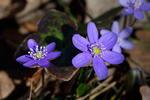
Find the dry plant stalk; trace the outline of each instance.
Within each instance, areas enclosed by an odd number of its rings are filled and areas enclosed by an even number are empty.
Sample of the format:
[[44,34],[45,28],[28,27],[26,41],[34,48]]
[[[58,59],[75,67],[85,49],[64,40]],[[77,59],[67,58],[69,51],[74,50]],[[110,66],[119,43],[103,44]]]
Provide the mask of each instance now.
[[108,90],[114,86],[115,86],[117,82],[115,81],[113,82],[109,85],[100,91],[99,90],[96,94],[95,92],[92,96],[90,96],[89,100],[92,100],[98,96],[102,93]]
[[[98,91],[103,88],[103,87],[107,86],[106,89],[108,87],[107,84],[112,80],[113,76],[110,76],[110,77],[106,79],[103,83],[100,84],[89,93],[86,95],[77,99],[78,100],[84,100],[88,97],[97,93],[97,91]],[[102,89],[102,91],[103,91],[103,90]],[[104,88],[104,89],[105,89],[105,88]]]

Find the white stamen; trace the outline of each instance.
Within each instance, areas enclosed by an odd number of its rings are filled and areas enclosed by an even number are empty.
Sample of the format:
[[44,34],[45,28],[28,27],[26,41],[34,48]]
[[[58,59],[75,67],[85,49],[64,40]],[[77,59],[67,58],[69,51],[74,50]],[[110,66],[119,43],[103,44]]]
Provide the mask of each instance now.
[[[92,44],[88,46],[89,50],[94,57],[97,56],[102,57],[104,54],[104,50],[106,49],[102,43],[98,44],[97,42],[96,44]],[[94,49],[95,47],[99,49],[100,50],[99,54],[96,54]]]
[[34,51],[31,47],[30,50],[31,51],[33,52]]
[[44,58],[47,54],[47,49],[45,49],[45,47],[40,46],[40,49],[39,46],[36,46],[35,50],[34,51],[31,47],[30,50],[28,53],[30,56],[31,57],[35,60],[39,59],[37,60],[39,60]]
[[41,51],[43,47],[41,45],[40,49]]

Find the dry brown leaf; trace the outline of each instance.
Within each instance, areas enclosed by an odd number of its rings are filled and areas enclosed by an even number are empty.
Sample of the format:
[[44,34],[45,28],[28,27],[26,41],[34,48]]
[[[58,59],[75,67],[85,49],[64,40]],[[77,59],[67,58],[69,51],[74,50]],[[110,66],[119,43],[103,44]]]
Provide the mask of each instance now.
[[146,85],[144,85],[140,87],[140,93],[142,97],[142,100],[150,100],[150,87]]
[[[136,34],[136,35],[139,40],[140,41],[134,41],[135,47],[133,50],[126,51],[130,54],[130,58],[142,68],[146,73],[150,74],[150,31],[138,31]],[[131,64],[132,62],[129,62],[132,68],[133,66],[134,68],[133,64]]]
[[[54,50],[57,50],[57,46],[60,46],[59,49],[62,53],[61,57],[58,57],[61,59],[57,59],[53,62],[52,60],[51,62],[51,66],[48,68],[46,68],[47,72],[51,75],[57,79],[65,81],[69,81],[75,74],[79,69],[76,68],[71,65],[73,64],[70,63],[73,56],[75,50],[74,49],[76,48],[73,48],[72,44],[67,44],[66,46],[66,43],[69,43],[72,37],[72,35],[77,27],[75,23],[65,14],[61,12],[54,10],[50,10],[52,11],[47,12],[45,16],[42,18],[38,27],[38,33],[36,34],[32,34],[27,37],[21,44],[17,50],[16,53],[16,57],[17,57],[23,54],[28,51],[27,45],[27,41],[29,38],[33,38],[39,45],[48,44],[51,42],[56,42],[56,49]],[[73,50],[70,50],[71,49]],[[68,57],[70,58],[67,58]],[[60,65],[57,65],[58,64]]]
[[68,67],[59,66],[61,67],[57,66],[50,64],[52,65],[48,68],[45,69],[47,69],[47,73],[48,71],[52,76],[56,78],[64,81],[68,81],[76,74],[79,69],[80,68],[76,68],[72,66],[66,66]]
[[0,71],[0,100],[1,100],[7,97],[12,93],[15,88],[15,87],[11,79],[6,72],[2,71]]

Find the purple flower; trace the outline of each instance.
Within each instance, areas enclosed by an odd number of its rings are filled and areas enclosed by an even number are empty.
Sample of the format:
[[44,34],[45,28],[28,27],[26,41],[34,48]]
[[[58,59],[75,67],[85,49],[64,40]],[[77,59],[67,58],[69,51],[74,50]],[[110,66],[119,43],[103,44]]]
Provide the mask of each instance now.
[[106,65],[104,61],[105,61],[111,64],[119,64],[123,62],[124,58],[125,57],[121,54],[113,51],[110,51],[115,44],[117,40],[117,36],[114,33],[110,32],[110,33],[103,36],[99,39],[98,38],[98,31],[95,24],[93,22],[89,22],[87,28],[87,30],[89,41],[80,35],[79,34],[75,34],[72,39],[74,46],[78,49],[82,51],[83,52],[78,54],[72,59],[72,63],[76,68],[82,67],[88,64],[93,60],[93,67],[95,71],[95,72],[100,79],[105,79],[108,75],[108,71]]
[[[116,34],[118,37],[117,41],[112,50],[113,51],[120,53],[121,53],[121,48],[125,49],[126,50],[130,50],[134,48],[134,45],[131,41],[127,40],[126,40],[131,34],[133,30],[133,28],[131,27],[127,27],[121,31],[120,30],[120,26],[118,22],[116,21],[114,21],[112,25],[112,29],[111,27],[112,32]],[[102,29],[100,33],[102,34],[100,35],[104,35],[110,33],[110,31],[105,29]]]
[[61,52],[52,52],[55,48],[55,44],[56,46],[55,42],[53,42],[46,46],[47,47],[40,46],[34,41],[36,40],[30,39],[29,38],[27,45],[28,43],[28,47],[30,51],[29,50],[28,55],[24,55],[17,58],[16,61],[24,63],[23,66],[27,67],[31,67],[35,65],[39,65],[41,67],[48,67],[50,66],[50,62],[47,60],[51,60],[57,58],[59,55],[60,57]]
[[150,2],[146,3],[145,4],[145,0],[119,0],[119,2],[122,6],[126,8],[126,9],[121,12],[125,15],[127,15],[134,14],[135,18],[139,20],[145,19],[144,18],[144,13],[143,15],[142,11],[150,11]]

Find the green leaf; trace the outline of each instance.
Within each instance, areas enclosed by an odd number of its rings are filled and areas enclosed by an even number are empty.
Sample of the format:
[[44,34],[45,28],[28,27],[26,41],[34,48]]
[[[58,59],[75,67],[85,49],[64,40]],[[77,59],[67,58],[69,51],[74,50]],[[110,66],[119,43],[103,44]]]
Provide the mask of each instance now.
[[150,27],[144,27],[141,29],[146,30],[150,30]]
[[140,46],[145,47],[146,46],[150,46],[150,42],[145,42],[141,44],[140,45]]
[[40,35],[42,40],[45,40],[47,36],[48,37],[53,36],[53,33],[55,33],[55,37],[60,40],[63,40],[64,38],[63,34],[57,27],[53,26],[48,26],[49,32],[48,30],[47,34],[41,33]]
[[54,41],[61,46],[58,47],[61,49],[65,46],[64,45],[66,46],[66,43],[70,42],[72,35],[74,34],[77,27],[75,23],[65,14],[61,12],[54,10],[50,10],[50,12],[49,10],[41,20],[39,25],[38,26],[38,33],[37,33],[40,37],[42,41],[46,41],[47,44],[51,43],[49,42],[54,42]]
[[88,88],[88,86],[86,84],[82,83],[81,82],[76,90],[77,96],[83,96],[86,92],[87,94]]
[[129,37],[129,40],[132,41],[137,41],[138,39],[133,37]]
[[58,96],[57,98],[53,98],[52,100],[60,100],[60,98]]
[[128,75],[128,82],[127,80],[128,86],[132,88],[134,85],[136,81],[136,78],[137,74],[136,70],[131,70],[133,69],[129,70]]
[[86,81],[88,81],[89,80],[91,76],[93,71],[94,71],[92,66],[89,70],[89,74],[87,76]]
[[84,71],[84,69],[82,67],[80,70],[80,73],[78,77],[78,81],[80,81],[83,75]]

